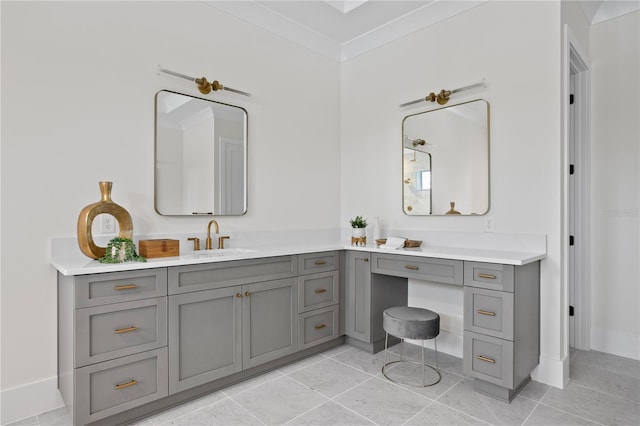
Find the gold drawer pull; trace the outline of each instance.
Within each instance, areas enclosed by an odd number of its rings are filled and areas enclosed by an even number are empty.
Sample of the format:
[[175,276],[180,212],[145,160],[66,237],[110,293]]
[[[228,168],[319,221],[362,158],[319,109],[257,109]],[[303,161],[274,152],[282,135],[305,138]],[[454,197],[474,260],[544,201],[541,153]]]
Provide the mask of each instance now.
[[137,327],[135,326],[131,326],[131,327],[116,329],[114,331],[115,334],[121,334],[136,331],[137,329]]
[[414,270],[419,270],[419,267],[415,265],[404,265],[405,269]]
[[237,298],[241,298],[242,296],[242,294],[241,293],[237,293],[236,296]]
[[327,327],[326,324],[318,324],[320,325],[316,325],[314,328],[317,330],[319,330]]
[[244,294],[244,296],[248,297],[252,294],[248,291],[246,291]]
[[497,313],[488,311],[482,310],[477,310],[477,313],[483,315],[492,316],[496,316],[496,314]]
[[486,362],[495,364],[497,360],[490,358],[480,355],[479,355],[475,357],[477,358],[475,359]]
[[323,260],[317,260],[316,262],[315,260],[315,265],[325,265],[327,262]]
[[114,289],[119,291],[122,290],[126,290],[138,288],[136,284],[129,284],[127,285],[123,285],[115,286]]
[[327,292],[327,289],[316,289],[315,292],[315,294],[319,294]]
[[491,274],[478,273],[480,274],[476,275],[480,278],[491,279],[496,279],[496,276]]
[[134,379],[128,382],[120,384],[115,385],[115,389],[118,390],[120,390],[137,384],[138,382]]

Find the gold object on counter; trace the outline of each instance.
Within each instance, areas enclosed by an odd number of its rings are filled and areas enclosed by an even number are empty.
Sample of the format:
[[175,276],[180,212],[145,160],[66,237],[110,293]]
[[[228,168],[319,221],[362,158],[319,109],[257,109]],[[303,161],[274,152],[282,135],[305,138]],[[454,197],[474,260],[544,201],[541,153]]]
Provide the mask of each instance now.
[[95,217],[101,214],[110,214],[115,218],[119,226],[119,237],[122,238],[132,239],[133,231],[133,226],[131,217],[127,210],[112,201],[111,196],[112,182],[99,182],[101,194],[101,201],[90,204],[82,209],[78,218],[77,227],[77,236],[80,249],[87,256],[91,258],[96,259],[103,257],[106,252],[106,247],[97,246],[93,240],[92,231],[92,227]]

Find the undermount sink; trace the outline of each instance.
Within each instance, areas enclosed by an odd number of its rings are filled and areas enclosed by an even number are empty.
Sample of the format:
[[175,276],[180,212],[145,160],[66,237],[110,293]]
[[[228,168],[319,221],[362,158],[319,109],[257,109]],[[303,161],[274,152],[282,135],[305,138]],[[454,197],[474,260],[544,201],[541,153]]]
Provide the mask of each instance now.
[[224,249],[215,249],[194,251],[193,255],[196,258],[217,257],[235,255],[255,252],[256,250],[247,249],[241,248],[226,248]]

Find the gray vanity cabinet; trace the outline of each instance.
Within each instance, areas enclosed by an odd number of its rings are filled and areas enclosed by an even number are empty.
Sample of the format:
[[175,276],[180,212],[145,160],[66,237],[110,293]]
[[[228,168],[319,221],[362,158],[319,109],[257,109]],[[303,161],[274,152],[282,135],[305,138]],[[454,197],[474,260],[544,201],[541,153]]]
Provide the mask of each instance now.
[[340,257],[338,251],[304,254],[298,256],[300,274],[297,279],[298,291],[298,339],[300,350],[305,349],[338,338],[340,331],[339,315],[340,311],[340,275],[339,271]]
[[68,276],[58,274],[58,366],[59,388],[74,424],[87,424],[164,397],[168,395],[167,372],[167,268],[145,269],[147,270]]
[[464,297],[464,350],[463,364],[465,373],[475,378],[473,386],[476,390],[509,402],[530,379],[530,373],[539,364],[539,324],[540,320],[539,285],[539,261],[520,266],[484,263],[480,262],[465,262],[464,278],[465,282]]
[[174,393],[197,386],[293,353],[297,350],[297,291],[296,278],[297,264],[295,256],[278,257],[224,262],[210,264],[173,267],[169,268],[169,393]]
[[316,353],[340,343],[340,273],[341,255],[339,251],[323,252],[216,262],[158,268],[68,276],[58,273],[58,376],[59,388],[74,425],[97,424],[104,425],[121,424],[186,401],[241,380]]

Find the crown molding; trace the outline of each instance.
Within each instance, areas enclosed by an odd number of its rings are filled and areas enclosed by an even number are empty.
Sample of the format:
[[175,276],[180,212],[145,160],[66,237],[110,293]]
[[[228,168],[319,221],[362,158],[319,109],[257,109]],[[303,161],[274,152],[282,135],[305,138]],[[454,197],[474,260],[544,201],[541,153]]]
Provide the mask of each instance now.
[[356,37],[344,43],[340,43],[267,7],[263,6],[260,1],[212,1],[203,1],[210,6],[303,46],[313,51],[338,62],[346,61],[376,48],[451,17],[484,3],[489,0],[451,1],[433,1],[400,17],[390,21]]

